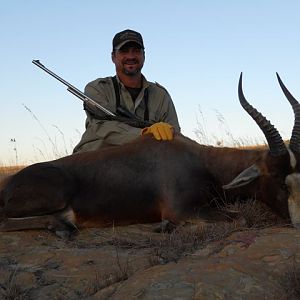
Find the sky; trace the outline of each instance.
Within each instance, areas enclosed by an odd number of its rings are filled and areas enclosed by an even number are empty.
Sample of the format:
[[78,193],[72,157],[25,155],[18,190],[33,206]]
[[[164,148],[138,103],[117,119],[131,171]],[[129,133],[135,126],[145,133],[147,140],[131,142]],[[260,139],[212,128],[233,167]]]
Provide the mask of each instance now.
[[67,91],[66,87],[34,65],[31,60],[38,59],[47,67],[82,91],[87,83],[99,77],[114,76],[115,70],[111,58],[112,38],[118,32],[129,28],[140,32],[144,39],[146,58],[143,73],[149,81],[157,82],[167,88],[174,102],[183,134],[204,143],[227,145],[237,143],[264,143],[264,138],[258,127],[240,106],[237,94],[238,77],[243,71],[243,87],[246,98],[274,124],[285,140],[290,138],[294,120],[293,112],[279,87],[275,73],[279,73],[283,81],[295,97],[300,99],[300,20],[299,16],[300,2],[295,0],[254,0],[250,1],[230,0],[190,0],[112,1],[90,0],[54,0],[48,1],[26,0],[12,0],[0,2],[0,104],[0,165],[29,164],[70,154],[84,132],[85,114],[80,100]]

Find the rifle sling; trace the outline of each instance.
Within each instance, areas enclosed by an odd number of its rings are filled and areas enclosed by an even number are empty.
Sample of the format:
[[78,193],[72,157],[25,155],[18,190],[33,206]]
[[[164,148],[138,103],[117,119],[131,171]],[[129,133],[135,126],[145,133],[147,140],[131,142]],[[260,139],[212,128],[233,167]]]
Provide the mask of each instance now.
[[85,105],[84,109],[89,112],[89,113],[93,118],[104,121],[117,121],[125,123],[133,127],[142,128],[144,128],[153,125],[153,124],[148,121],[144,121],[142,120],[129,118],[125,117],[117,116],[104,115],[98,116],[100,115],[95,112],[93,112],[93,109],[92,109],[86,105]]
[[[113,75],[112,80],[113,84],[115,93],[116,101],[116,112],[118,111],[117,108],[120,107],[121,107],[120,102],[120,95],[119,84],[115,75],[114,77]],[[144,118],[145,121],[149,121],[149,117],[148,100],[148,89],[146,88],[144,92],[144,101],[145,105]]]
[[[89,112],[92,117],[99,120],[104,120],[111,121],[113,120],[125,123],[129,125],[134,127],[141,128],[147,127],[153,125],[149,120],[148,98],[148,91],[149,90],[145,89],[144,96],[145,105],[144,120],[140,120],[137,116],[135,118],[131,118],[118,115],[117,116],[103,115],[102,111],[101,113],[98,108],[91,105],[86,105],[88,104],[84,103],[84,109]],[[115,75],[113,78],[112,76],[112,80],[114,87],[116,99],[116,113],[118,111],[124,110],[126,111],[127,110],[120,106],[120,94],[118,81],[117,80]],[[121,110],[117,110],[118,106]],[[131,114],[130,112],[127,113]]]

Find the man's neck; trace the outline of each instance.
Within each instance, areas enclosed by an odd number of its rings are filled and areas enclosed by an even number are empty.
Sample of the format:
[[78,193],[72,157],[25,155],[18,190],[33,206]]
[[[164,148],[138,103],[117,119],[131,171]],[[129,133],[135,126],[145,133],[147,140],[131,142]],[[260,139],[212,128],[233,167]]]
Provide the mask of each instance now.
[[124,74],[117,74],[119,79],[126,87],[135,88],[141,88],[142,86],[142,75],[140,74],[138,74],[134,76],[128,76]]

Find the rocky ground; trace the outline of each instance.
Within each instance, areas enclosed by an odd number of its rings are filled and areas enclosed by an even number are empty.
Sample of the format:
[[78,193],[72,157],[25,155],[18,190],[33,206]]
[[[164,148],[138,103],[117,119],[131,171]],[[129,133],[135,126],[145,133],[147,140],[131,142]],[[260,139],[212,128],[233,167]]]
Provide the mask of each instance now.
[[196,224],[178,228],[172,233],[153,233],[154,225],[143,224],[122,227],[83,229],[70,240],[63,240],[46,231],[31,231],[0,233],[0,299],[183,299],[299,299],[300,295],[299,275],[300,249],[300,232],[288,226],[273,227],[261,229],[244,229],[234,223],[221,223],[212,224]]
[[230,222],[218,221],[214,223],[207,223],[200,219],[192,221],[185,226],[176,228],[172,233],[163,233],[154,231],[158,224],[143,224],[119,227],[82,229],[70,239],[64,240],[47,231],[39,230],[0,233],[0,299],[52,299],[152,299],[256,299],[300,299],[300,231],[282,223],[267,210],[255,201],[245,205],[237,205],[225,211],[235,211],[235,221]]

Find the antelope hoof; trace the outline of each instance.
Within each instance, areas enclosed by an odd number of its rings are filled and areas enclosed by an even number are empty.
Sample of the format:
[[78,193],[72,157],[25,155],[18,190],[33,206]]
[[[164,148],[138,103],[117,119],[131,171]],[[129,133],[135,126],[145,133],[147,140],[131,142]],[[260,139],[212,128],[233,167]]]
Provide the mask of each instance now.
[[62,222],[62,221],[58,223],[60,224],[49,224],[47,227],[48,230],[52,232],[57,236],[60,238],[65,239],[69,239],[75,235],[77,232],[78,234],[78,228],[72,223],[66,222]]
[[168,220],[162,220],[160,224],[154,229],[154,232],[163,233],[170,233],[174,231],[176,229],[177,225],[174,223]]

